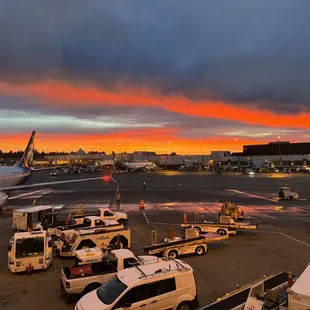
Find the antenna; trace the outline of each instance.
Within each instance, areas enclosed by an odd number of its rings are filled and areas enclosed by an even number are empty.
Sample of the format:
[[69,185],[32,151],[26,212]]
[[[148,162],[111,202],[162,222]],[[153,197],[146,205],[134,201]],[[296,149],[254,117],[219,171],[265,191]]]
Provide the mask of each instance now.
[[141,273],[143,277],[147,277],[147,276],[137,265],[133,266],[136,267]]

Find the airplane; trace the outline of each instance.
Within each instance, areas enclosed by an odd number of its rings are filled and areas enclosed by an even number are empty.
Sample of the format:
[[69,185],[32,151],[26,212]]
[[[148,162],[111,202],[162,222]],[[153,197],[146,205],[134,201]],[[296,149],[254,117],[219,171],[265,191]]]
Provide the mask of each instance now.
[[46,168],[39,169],[35,169],[30,167],[30,163],[33,157],[34,145],[36,133],[37,132],[33,131],[30,138],[22,157],[19,162],[12,166],[0,166],[0,208],[6,204],[10,198],[9,197],[11,191],[18,189],[23,189],[28,188],[50,186],[50,185],[72,183],[77,182],[81,182],[94,180],[98,180],[102,179],[107,180],[107,177],[100,177],[81,179],[66,180],[62,181],[51,182],[37,183],[25,185],[22,185],[25,181],[29,179],[33,172],[42,170],[46,170]]
[[132,172],[143,171],[148,170],[148,171],[152,170],[156,168],[156,166],[154,163],[150,162],[133,162],[129,163],[125,162],[121,162],[116,156],[114,159],[114,162],[116,167],[125,168]]

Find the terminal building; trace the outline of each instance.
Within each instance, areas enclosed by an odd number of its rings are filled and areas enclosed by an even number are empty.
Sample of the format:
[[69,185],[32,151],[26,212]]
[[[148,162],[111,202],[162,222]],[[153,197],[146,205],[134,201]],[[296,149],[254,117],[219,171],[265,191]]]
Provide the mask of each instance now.
[[95,164],[95,163],[104,165],[105,164],[109,164],[113,165],[113,155],[107,155],[104,153],[87,153],[81,149],[79,149],[76,153],[72,154],[56,155],[49,155],[45,157],[45,160],[52,164],[58,165],[71,164],[86,164],[90,163]]
[[228,157],[227,153],[223,152],[226,156],[222,156],[220,160],[216,160],[215,163],[223,167],[227,166],[234,167],[247,167],[268,168],[272,167],[281,168],[295,168],[310,165],[310,143],[291,143],[287,141],[279,141],[275,142],[269,142],[268,144],[252,145],[243,145],[243,152],[237,153],[232,153]]

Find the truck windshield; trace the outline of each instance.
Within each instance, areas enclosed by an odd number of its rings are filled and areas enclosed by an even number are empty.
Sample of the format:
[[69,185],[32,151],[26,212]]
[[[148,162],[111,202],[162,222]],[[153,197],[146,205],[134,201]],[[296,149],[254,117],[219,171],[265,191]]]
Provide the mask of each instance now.
[[16,242],[16,258],[22,258],[29,257],[40,256],[44,255],[44,238],[42,237],[36,237],[38,238],[28,239],[17,239]]
[[100,287],[97,291],[97,295],[98,297],[104,304],[109,305],[111,304],[126,290],[127,286],[123,283],[121,282],[117,276],[114,276],[113,278]]

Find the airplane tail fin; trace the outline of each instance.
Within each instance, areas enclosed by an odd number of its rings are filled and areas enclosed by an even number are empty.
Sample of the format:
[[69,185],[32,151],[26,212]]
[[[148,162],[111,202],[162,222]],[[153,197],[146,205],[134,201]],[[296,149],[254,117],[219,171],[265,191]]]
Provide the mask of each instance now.
[[29,167],[29,164],[33,159],[34,145],[36,133],[37,132],[33,131],[30,138],[27,146],[20,161],[17,164],[17,166],[22,167]]

